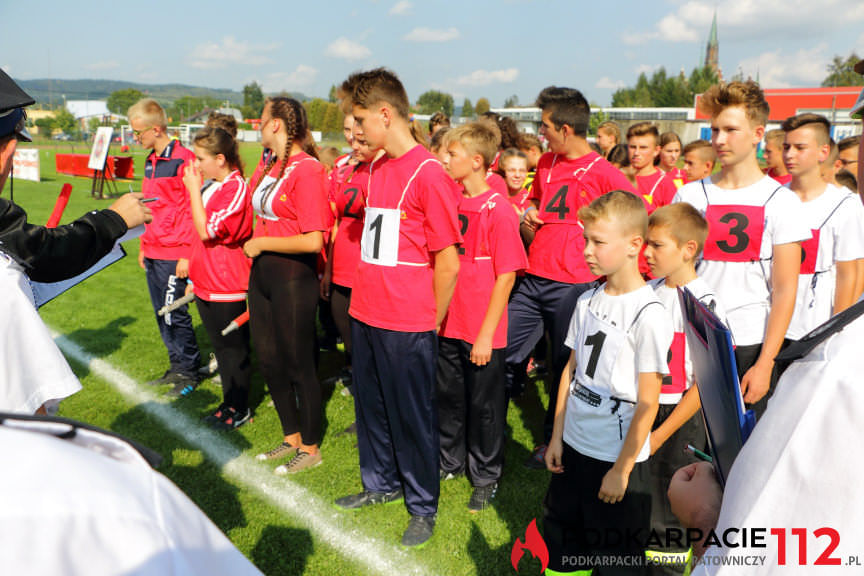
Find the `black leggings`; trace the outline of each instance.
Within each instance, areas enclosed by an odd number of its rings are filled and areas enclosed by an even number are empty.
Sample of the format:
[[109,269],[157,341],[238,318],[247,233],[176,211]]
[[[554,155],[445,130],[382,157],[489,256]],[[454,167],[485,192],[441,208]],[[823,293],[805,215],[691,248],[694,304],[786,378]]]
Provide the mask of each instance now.
[[303,444],[314,445],[320,443],[322,427],[322,395],[315,368],[316,344],[315,316],[319,293],[315,254],[289,255],[263,252],[253,263],[249,286],[249,305],[252,340],[258,355],[260,369],[269,388],[285,435],[300,433]]
[[345,350],[346,365],[351,367],[351,331],[349,311],[351,294],[351,288],[335,284],[331,284],[330,296],[331,310],[332,316],[342,338]]
[[252,370],[251,366],[250,333],[248,322],[225,336],[220,333],[233,320],[247,309],[246,301],[226,302],[212,302],[196,297],[197,308],[214,350],[218,365],[218,369],[222,384],[224,403],[242,413],[248,408],[248,402]]

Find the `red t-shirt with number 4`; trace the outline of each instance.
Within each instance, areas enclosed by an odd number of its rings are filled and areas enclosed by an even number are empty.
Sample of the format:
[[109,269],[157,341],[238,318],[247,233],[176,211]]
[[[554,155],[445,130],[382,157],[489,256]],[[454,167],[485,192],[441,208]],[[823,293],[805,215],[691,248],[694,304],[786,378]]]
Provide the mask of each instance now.
[[538,215],[544,223],[537,230],[528,254],[529,264],[527,273],[565,283],[586,283],[596,279],[586,265],[583,254],[584,248],[583,228],[578,216],[579,209],[605,193],[614,190],[624,190],[635,194],[635,190],[623,174],[594,151],[575,159],[568,159],[561,155],[546,153],[539,160],[530,198],[539,202]]
[[256,184],[256,189],[253,193],[253,204],[257,217],[254,237],[289,237],[313,231],[327,231],[331,225],[332,212],[329,206],[327,189],[328,183],[326,171],[323,165],[307,153],[299,153],[287,159],[287,164],[280,179],[279,177],[280,165],[278,161],[263,179]]
[[[441,336],[475,343],[488,309],[493,288],[498,276],[510,272],[516,272],[527,267],[527,259],[518,229],[519,219],[506,196],[490,190],[475,197],[464,197],[459,205],[459,219],[463,241],[459,249],[460,261],[459,275],[453,297],[441,329]],[[505,348],[507,344],[507,315],[506,310],[497,325],[492,344],[493,349]]]
[[795,193],[765,175],[753,185],[736,189],[720,189],[708,178],[687,184],[678,191],[675,200],[689,203],[704,215],[709,225],[709,233],[703,251],[703,259],[698,269],[699,274],[713,287],[726,308],[729,327],[738,346],[759,344],[763,341],[769,310],[773,246],[804,241],[811,237],[802,205]]
[[[436,329],[436,303],[433,285],[433,271],[434,253],[461,242],[457,212],[459,189],[433,155],[419,145],[397,158],[391,158],[370,168],[361,253],[365,242],[366,253],[359,262],[353,288],[349,313],[356,319],[374,327],[405,332],[422,332]],[[396,238],[392,246],[389,241]]]

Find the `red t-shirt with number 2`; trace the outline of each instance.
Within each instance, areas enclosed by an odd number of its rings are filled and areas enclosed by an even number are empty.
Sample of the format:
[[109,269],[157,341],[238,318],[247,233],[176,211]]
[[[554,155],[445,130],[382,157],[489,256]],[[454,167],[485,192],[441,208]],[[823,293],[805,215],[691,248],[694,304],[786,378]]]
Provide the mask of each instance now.
[[460,196],[457,185],[446,173],[438,160],[420,145],[402,155],[371,166],[367,187],[367,195],[361,246],[361,256],[354,282],[349,313],[354,318],[374,327],[403,332],[422,332],[436,329],[436,302],[433,287],[433,267],[434,253],[461,242],[457,213],[457,207]]
[[537,231],[528,253],[529,264],[527,273],[565,283],[586,283],[596,279],[586,265],[583,254],[584,248],[583,228],[578,216],[579,209],[605,193],[614,190],[624,190],[635,194],[633,187],[621,172],[596,153],[591,152],[576,159],[568,159],[561,155],[546,153],[539,160],[530,199],[539,201],[538,215],[543,222]]

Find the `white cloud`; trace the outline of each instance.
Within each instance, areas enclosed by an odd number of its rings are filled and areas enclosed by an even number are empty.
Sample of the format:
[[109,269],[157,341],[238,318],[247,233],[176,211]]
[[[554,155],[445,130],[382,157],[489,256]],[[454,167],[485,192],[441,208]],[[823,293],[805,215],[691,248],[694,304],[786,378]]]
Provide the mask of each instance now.
[[267,54],[279,47],[279,43],[261,44],[254,45],[244,41],[238,41],[232,36],[225,36],[221,42],[206,42],[195,47],[187,59],[188,64],[193,68],[204,69],[215,69],[224,68],[229,64],[240,64],[246,66],[259,66],[271,63],[272,59]]
[[401,0],[391,7],[389,11],[389,15],[404,15],[411,11],[412,3],[406,0]]
[[349,39],[345,37],[339,37],[328,46],[325,51],[325,55],[332,57],[349,61],[361,60],[367,58],[371,55],[371,51],[365,46]]
[[[823,42],[811,48],[803,48],[792,54],[779,50],[767,52],[741,61],[738,68],[746,77],[759,78],[760,85],[766,88],[784,88],[799,85],[818,85],[827,74],[826,67],[829,62],[829,57],[827,53],[828,46]],[[726,72],[726,76],[730,76],[738,70]]]
[[652,73],[659,69],[658,65],[641,64],[635,68],[635,73],[638,75],[644,73],[647,75],[654,74]]
[[443,29],[434,29],[423,27],[414,28],[414,29],[403,37],[403,40],[422,43],[441,43],[450,41],[460,37],[460,33],[458,29],[454,27]]
[[117,69],[121,66],[117,61],[113,60],[108,60],[106,61],[101,61],[90,64],[86,67],[90,70],[97,71],[104,71]]
[[680,4],[671,12],[662,16],[648,32],[626,32],[620,37],[625,44],[636,45],[657,41],[666,42],[704,42],[707,38],[716,8],[721,43],[726,39],[749,40],[779,35],[799,39],[829,33],[837,28],[839,18],[846,24],[864,21],[864,4],[858,0],[821,0],[817,3],[810,0],[721,0],[688,0]]
[[264,92],[297,91],[312,85],[318,76],[318,70],[310,66],[301,64],[292,72],[288,73],[280,72],[268,74],[262,83]]
[[595,88],[602,89],[615,90],[620,89],[626,87],[626,85],[623,81],[617,80],[613,80],[608,77],[604,76],[598,80],[595,84]]
[[477,70],[467,75],[459,77],[456,81],[456,84],[464,86],[483,86],[496,83],[513,83],[517,78],[520,71],[516,68],[509,68],[507,69],[491,71],[487,70]]

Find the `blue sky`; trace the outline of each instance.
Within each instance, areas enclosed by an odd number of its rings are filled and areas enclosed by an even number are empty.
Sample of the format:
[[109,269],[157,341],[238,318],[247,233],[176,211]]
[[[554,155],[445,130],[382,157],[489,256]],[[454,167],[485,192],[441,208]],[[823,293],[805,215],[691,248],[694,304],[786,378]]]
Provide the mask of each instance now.
[[600,2],[525,0],[461,0],[392,0],[240,2],[186,0],[133,2],[33,0],[13,2],[1,0],[0,66],[15,78],[101,78],[153,83],[179,83],[240,90],[248,81],[259,81],[268,93],[284,89],[321,97],[354,70],[384,65],[399,73],[413,102],[425,90],[438,89],[454,94],[458,106],[464,98],[488,97],[494,107],[514,93],[522,104],[531,103],[540,89],[551,84],[579,87],[593,103],[607,105],[615,88],[634,84],[639,72],[664,66],[671,73],[701,64],[714,10],[718,13],[721,67],[728,77],[740,70],[759,79],[765,87],[814,86],[822,80],[832,56],[856,51],[864,57],[864,3],[860,0],[673,0]]

